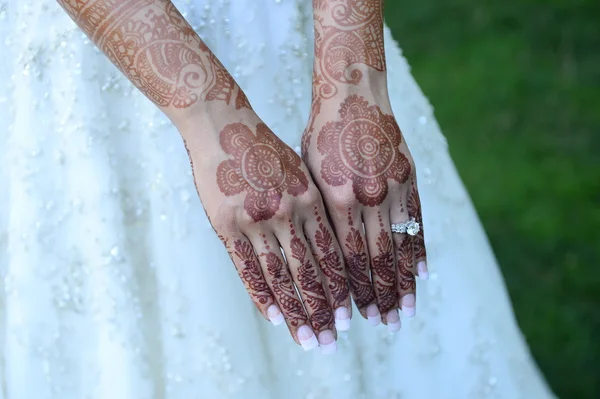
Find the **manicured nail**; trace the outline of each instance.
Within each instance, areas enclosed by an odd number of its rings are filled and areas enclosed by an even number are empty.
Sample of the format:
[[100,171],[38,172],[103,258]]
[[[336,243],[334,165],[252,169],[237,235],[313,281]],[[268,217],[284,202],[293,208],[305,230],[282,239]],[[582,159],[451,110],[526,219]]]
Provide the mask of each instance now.
[[367,314],[367,318],[370,325],[375,326],[379,325],[381,322],[381,316],[377,306],[378,305],[372,304],[370,305],[369,305],[366,312]]
[[341,308],[336,309],[334,314],[335,318],[335,326],[338,331],[346,331],[350,329],[350,314],[348,308],[344,307],[339,307]]
[[401,323],[398,310],[394,309],[387,314],[386,318],[388,327],[388,331],[391,333],[395,333],[399,331],[401,327]]
[[274,326],[278,326],[284,322],[284,317],[277,305],[273,304],[272,303],[267,310],[267,314],[269,319]]
[[427,265],[425,261],[420,261],[417,265],[418,271],[418,275],[422,280],[426,280],[429,278],[429,274],[427,269]]
[[401,308],[403,313],[407,318],[411,318],[415,316],[416,309],[415,308],[415,295],[413,294],[406,294],[402,299],[401,304]]
[[311,350],[315,348],[319,345],[317,338],[310,327],[305,324],[298,329],[297,336],[300,343],[304,350],[307,351]]
[[337,345],[333,333],[329,330],[325,330],[319,334],[319,338],[318,339],[321,350],[323,354],[332,354],[336,353],[337,349]]

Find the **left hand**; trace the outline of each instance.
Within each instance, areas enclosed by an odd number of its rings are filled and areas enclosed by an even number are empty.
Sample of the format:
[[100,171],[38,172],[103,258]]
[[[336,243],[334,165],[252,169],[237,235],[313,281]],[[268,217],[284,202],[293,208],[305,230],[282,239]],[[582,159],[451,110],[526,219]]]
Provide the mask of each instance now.
[[[420,201],[418,193],[414,161],[392,112],[385,85],[382,90],[361,89],[341,90],[332,98],[314,103],[309,126],[304,133],[302,149],[304,159],[322,194],[338,239],[343,251],[353,298],[362,315],[376,326],[382,320],[392,333],[400,329],[399,307],[408,318],[415,315],[415,275],[427,279],[427,270]],[[391,224],[405,222],[414,217],[421,227],[416,236],[391,232]]]

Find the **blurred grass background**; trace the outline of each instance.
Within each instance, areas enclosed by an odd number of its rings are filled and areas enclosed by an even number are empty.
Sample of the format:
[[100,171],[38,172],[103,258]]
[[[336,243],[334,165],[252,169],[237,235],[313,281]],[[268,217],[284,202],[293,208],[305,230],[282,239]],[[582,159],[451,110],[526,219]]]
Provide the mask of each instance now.
[[418,1],[388,0],[386,4],[386,20],[412,67],[413,74],[434,106],[437,118],[449,142],[450,151],[484,224],[502,269],[521,328],[539,365],[555,393],[562,398],[600,398],[600,151],[600,1],[588,0],[422,0]]

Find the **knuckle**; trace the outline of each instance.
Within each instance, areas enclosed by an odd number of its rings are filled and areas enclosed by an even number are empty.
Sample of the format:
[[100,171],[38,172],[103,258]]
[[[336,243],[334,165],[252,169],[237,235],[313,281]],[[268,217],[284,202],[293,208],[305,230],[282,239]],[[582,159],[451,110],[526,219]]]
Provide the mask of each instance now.
[[340,190],[336,190],[331,196],[329,203],[331,207],[337,211],[342,212],[346,212],[349,208],[353,208],[357,204],[357,200],[354,192],[350,189],[345,189]]
[[321,193],[315,185],[310,185],[307,191],[303,196],[301,200],[304,205],[311,206],[318,205],[322,203]]

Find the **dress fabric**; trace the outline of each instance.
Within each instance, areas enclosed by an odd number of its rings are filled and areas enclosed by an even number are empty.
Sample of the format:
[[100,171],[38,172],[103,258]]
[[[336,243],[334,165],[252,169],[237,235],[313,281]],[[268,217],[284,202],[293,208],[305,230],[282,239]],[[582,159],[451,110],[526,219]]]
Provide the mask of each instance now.
[[[411,76],[410,69],[387,29],[385,35],[392,107],[418,167],[431,279],[417,284],[417,317],[403,320],[402,330],[392,337],[383,325],[373,329],[355,313],[350,332],[341,337],[337,355],[324,357],[318,350],[306,353],[292,341],[285,326],[274,327],[257,313],[224,249],[208,223],[193,184],[189,161],[179,134],[167,118],[129,82],[83,34],[54,0],[0,1],[0,334],[0,399],[151,399],[158,398],[343,399],[350,398],[381,399],[553,398],[536,366],[516,324],[503,280],[482,227],[448,153],[447,144],[433,116],[432,108]],[[260,117],[296,151],[310,111],[313,39],[311,0],[175,0],[175,4],[237,80]]]

